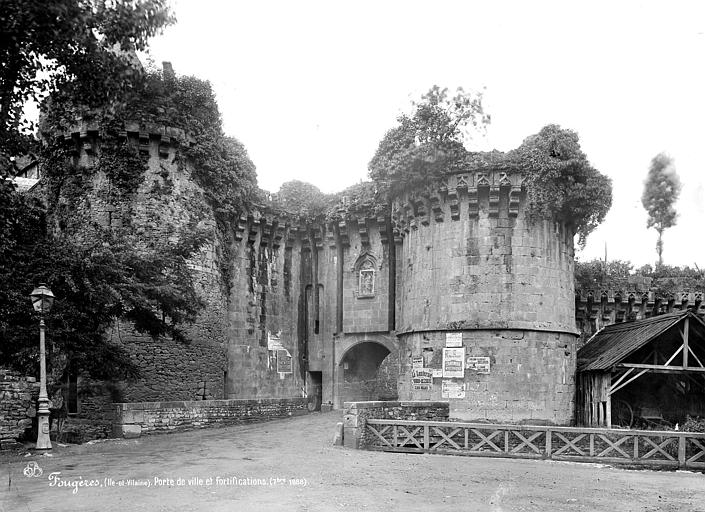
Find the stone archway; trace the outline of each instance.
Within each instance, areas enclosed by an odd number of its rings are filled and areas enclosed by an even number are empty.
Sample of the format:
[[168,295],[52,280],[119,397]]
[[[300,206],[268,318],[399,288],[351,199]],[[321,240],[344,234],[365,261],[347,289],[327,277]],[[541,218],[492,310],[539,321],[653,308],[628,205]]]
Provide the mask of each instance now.
[[[396,393],[396,375],[390,376],[387,370],[383,376],[379,375],[380,365],[389,357],[394,357],[397,353],[396,347],[383,342],[369,340],[365,340],[351,346],[341,355],[338,366],[338,395],[339,407],[345,402],[389,399],[390,393]],[[389,389],[393,384],[393,391]],[[387,365],[393,367],[397,365]]]

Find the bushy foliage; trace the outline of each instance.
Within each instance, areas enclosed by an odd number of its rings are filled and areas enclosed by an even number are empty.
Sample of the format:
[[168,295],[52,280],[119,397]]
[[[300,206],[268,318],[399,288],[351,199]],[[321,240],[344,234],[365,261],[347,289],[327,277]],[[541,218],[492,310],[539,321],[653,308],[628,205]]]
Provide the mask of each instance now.
[[705,272],[697,268],[663,265],[657,265],[655,268],[650,265],[645,265],[637,270],[638,274],[648,278],[652,279],[652,289],[659,297],[668,297],[678,292],[705,291]]
[[621,260],[614,260],[606,263],[602,260],[594,259],[589,261],[583,262],[576,260],[574,268],[575,290],[594,290],[615,289],[620,290],[628,287],[628,281],[632,271],[633,266],[630,262]]
[[482,94],[468,93],[459,88],[454,97],[449,97],[448,90],[434,86],[417,102],[413,104],[414,111],[412,115],[404,114],[397,118],[399,125],[386,133],[369,165],[369,176],[381,188],[394,196],[406,188],[430,183],[447,173],[461,170],[467,153],[463,143],[469,142],[471,131],[484,128],[490,121],[489,115],[485,114],[482,105]]
[[326,212],[332,200],[333,196],[323,193],[315,185],[297,180],[293,180],[282,184],[279,190],[273,197],[274,203],[287,212],[294,215],[304,221],[310,221],[321,220],[323,216]]
[[705,273],[697,268],[660,265],[655,268],[648,264],[635,270],[633,264],[628,261],[618,260],[610,261],[606,264],[601,260],[594,259],[586,262],[576,261],[574,273],[576,290],[586,291],[590,290],[653,291],[657,297],[666,298],[680,292],[686,292],[705,291]]
[[[47,319],[52,362],[60,374],[62,366],[76,365],[97,379],[134,375],[137,369],[121,346],[109,342],[108,331],[125,321],[151,336],[168,336],[186,343],[184,325],[193,321],[203,306],[195,290],[186,261],[205,241],[205,235],[189,225],[178,243],[142,239],[131,228],[108,230],[76,218],[76,207],[93,184],[93,173],[103,171],[113,191],[109,200],[127,201],[142,183],[146,164],[144,157],[116,137],[128,121],[178,127],[186,131],[190,140],[182,145],[179,154],[215,211],[221,246],[227,258],[233,220],[246,207],[255,187],[255,169],[243,145],[223,134],[219,112],[210,83],[192,77],[163,76],[160,72],[144,72],[121,53],[102,53],[90,62],[94,80],[105,80],[109,86],[86,93],[92,77],[60,76],[45,89],[53,93],[43,106],[43,128],[47,144],[43,151],[43,170],[51,228],[46,230],[45,212],[39,203],[28,210],[29,200],[0,180],[0,252],[6,258],[0,267],[0,362],[31,373],[36,370],[36,324],[27,295],[42,280],[53,290],[58,300]],[[161,1],[95,2],[94,15],[103,16],[103,42],[127,34],[129,44],[120,48],[143,48],[143,39],[167,22],[161,17],[166,11]],[[101,148],[93,166],[78,166],[55,134],[74,126],[77,120],[92,121],[102,129]],[[146,20],[164,20],[153,29],[140,24]],[[116,9],[125,15],[121,18],[110,18],[109,9]],[[77,231],[65,231],[64,224],[76,224]],[[115,66],[102,66],[109,59]],[[136,15],[141,21],[131,24]]]
[[367,217],[374,217],[387,214],[389,211],[389,205],[387,196],[374,181],[366,181],[354,185],[338,193],[334,196],[334,200],[327,212],[326,219],[330,221],[338,221],[350,214],[357,215],[363,215]]
[[134,51],[146,50],[149,39],[173,21],[166,0],[93,0],[89,2],[78,0],[3,0],[0,10],[0,109],[0,176],[6,175],[9,156],[25,153],[32,141],[28,134],[34,128],[22,118],[22,110],[28,100],[40,100],[51,92],[60,105],[64,99],[81,98],[82,104],[106,108],[120,103],[122,96],[131,90],[141,70],[135,61]]
[[556,125],[548,125],[540,130],[538,134],[528,137],[519,148],[510,152],[508,156],[524,174],[527,193],[529,215],[538,218],[550,218],[562,221],[575,230],[579,237],[579,244],[584,246],[588,234],[603,221],[612,203],[611,180],[592,167],[580,147],[578,135],[570,130],[563,129]]
[[705,418],[697,417],[693,417],[688,415],[686,420],[680,427],[680,431],[705,433]]
[[550,124],[524,141],[520,147],[505,154],[495,151],[487,153],[471,153],[466,148],[469,129],[482,129],[489,121],[489,116],[484,113],[481,95],[466,94],[460,89],[455,97],[449,98],[446,90],[435,87],[415,105],[413,114],[399,116],[398,125],[386,133],[369,165],[370,176],[380,190],[394,197],[406,189],[430,186],[447,174],[497,168],[519,171],[524,175],[528,201],[528,215],[534,219],[548,218],[563,222],[579,236],[579,244],[584,245],[588,234],[604,219],[612,203],[611,180],[593,168],[580,148],[577,133]]
[[[190,239],[178,244],[138,244],[134,238],[120,238],[109,232],[103,232],[92,241],[79,244],[68,238],[54,236],[45,230],[44,210],[41,204],[34,199],[14,193],[10,203],[4,203],[0,208],[4,228],[0,237],[0,254],[4,263],[0,268],[0,365],[11,366],[30,374],[35,373],[37,366],[37,320],[27,296],[39,282],[46,282],[57,297],[54,307],[47,317],[50,345],[50,364],[62,367],[70,362],[77,364],[95,378],[106,378],[135,375],[136,369],[124,349],[107,341],[106,332],[116,319],[128,321],[139,331],[155,336],[165,335],[184,341],[183,324],[193,320],[202,305],[195,293],[185,259],[200,242]],[[142,245],[143,249],[135,250],[136,245]]]

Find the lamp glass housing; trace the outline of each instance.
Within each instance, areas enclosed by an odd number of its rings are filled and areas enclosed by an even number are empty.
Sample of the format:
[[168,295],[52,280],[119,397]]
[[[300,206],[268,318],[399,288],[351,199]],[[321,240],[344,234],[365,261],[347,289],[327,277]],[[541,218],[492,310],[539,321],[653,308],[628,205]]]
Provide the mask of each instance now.
[[44,284],[40,284],[40,286],[32,291],[31,296],[32,304],[35,310],[41,314],[48,313],[51,309],[54,299],[54,295],[50,289]]

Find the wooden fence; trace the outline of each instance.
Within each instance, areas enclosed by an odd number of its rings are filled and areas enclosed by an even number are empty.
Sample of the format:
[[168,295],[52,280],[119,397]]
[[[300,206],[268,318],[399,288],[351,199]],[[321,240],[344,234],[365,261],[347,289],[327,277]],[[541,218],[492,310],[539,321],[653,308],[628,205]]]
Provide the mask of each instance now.
[[697,433],[677,431],[649,431],[543,426],[485,424],[451,422],[434,422],[367,419],[363,439],[360,447],[373,450],[497,457],[548,459],[571,461],[653,465],[686,468],[705,468],[705,433]]

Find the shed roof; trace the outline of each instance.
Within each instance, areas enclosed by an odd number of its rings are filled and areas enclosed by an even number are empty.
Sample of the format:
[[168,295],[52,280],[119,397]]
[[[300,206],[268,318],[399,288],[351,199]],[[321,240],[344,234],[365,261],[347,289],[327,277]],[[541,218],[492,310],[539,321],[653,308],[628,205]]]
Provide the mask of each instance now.
[[678,311],[641,320],[610,325],[601,330],[585,345],[577,352],[577,371],[597,371],[609,369],[635,351],[639,349],[670,328],[689,316],[700,322],[697,316],[689,311]]

